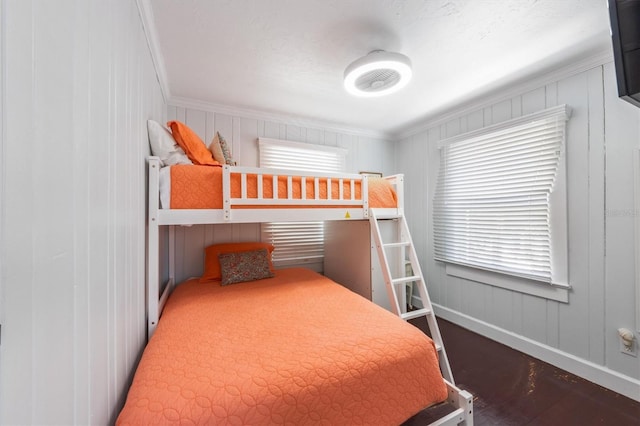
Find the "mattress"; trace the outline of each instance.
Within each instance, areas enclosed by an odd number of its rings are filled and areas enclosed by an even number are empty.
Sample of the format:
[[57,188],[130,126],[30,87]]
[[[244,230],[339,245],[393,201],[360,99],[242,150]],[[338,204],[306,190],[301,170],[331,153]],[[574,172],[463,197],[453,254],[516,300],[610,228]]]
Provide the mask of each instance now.
[[447,390],[439,370],[435,344],[418,329],[353,292],[310,270],[294,268],[277,271],[275,278],[224,286],[188,281],[178,286],[170,297],[156,331],[145,349],[124,406],[117,420],[118,425],[161,424],[334,424],[390,425],[399,424],[421,410],[446,398]]
[[[163,209],[219,209],[223,208],[222,191],[222,168],[217,167],[186,165],[176,165],[161,168],[159,181],[161,205]],[[368,191],[369,207],[378,208],[397,208],[397,198],[394,190],[387,180],[380,178],[369,178]],[[350,181],[344,181],[342,185],[343,197],[349,199],[362,200],[361,187],[359,182],[355,183],[353,190],[353,198]],[[263,184],[263,199],[273,199],[274,187],[271,174],[262,176]],[[241,174],[231,173],[231,198],[241,198]],[[247,179],[247,197],[257,199],[258,179],[256,175],[249,175]],[[280,200],[286,198],[288,193],[288,185],[286,177],[279,177],[276,191]],[[302,183],[300,178],[294,178],[292,184],[292,194],[295,199],[303,199]],[[308,179],[305,183],[305,199],[315,199],[315,187],[312,180]],[[322,200],[328,200],[326,180],[322,178],[317,197]],[[339,199],[340,183],[334,179],[331,183],[331,199]],[[260,206],[235,206],[232,208],[274,208],[273,204]],[[331,207],[330,202],[325,205],[309,205],[303,207]]]

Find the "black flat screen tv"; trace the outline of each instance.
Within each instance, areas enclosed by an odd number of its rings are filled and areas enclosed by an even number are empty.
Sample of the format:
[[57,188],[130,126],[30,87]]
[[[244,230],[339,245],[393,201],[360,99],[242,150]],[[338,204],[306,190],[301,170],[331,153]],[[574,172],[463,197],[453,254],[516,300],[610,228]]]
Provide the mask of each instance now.
[[636,106],[640,107],[640,0],[608,0],[615,65],[619,97],[623,98]]

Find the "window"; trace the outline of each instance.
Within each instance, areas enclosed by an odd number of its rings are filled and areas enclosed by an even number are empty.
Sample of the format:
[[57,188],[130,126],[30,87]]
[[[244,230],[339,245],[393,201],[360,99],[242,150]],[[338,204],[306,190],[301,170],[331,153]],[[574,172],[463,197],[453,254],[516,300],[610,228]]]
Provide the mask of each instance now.
[[435,259],[449,264],[475,268],[491,273],[504,274],[521,279],[567,287],[567,265],[566,200],[564,155],[565,131],[569,110],[566,106],[560,106],[441,142],[439,175],[434,198],[434,247]]
[[[324,256],[324,222],[274,222],[262,224],[262,240],[272,243],[275,247],[273,254],[273,263],[278,266],[304,265],[318,271],[322,271]],[[260,167],[321,172],[337,172],[344,171],[346,150],[339,148],[271,139],[259,138]]]

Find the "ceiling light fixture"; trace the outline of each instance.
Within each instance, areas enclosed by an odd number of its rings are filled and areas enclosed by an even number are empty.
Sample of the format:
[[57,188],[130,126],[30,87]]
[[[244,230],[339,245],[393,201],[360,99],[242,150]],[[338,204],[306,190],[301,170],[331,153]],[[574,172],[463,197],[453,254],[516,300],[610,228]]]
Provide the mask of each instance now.
[[395,92],[407,85],[412,75],[411,62],[407,56],[399,53],[388,52],[380,50],[375,50],[351,63],[345,70],[344,75],[344,88],[351,94],[362,97],[375,97],[390,94]]

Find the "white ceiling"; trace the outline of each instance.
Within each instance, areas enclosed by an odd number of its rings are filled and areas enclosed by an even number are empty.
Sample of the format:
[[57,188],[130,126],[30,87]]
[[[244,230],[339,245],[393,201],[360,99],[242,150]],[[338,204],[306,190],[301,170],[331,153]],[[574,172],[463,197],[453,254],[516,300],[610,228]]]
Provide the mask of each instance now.
[[[605,0],[182,0],[152,0],[152,6],[160,52],[164,62],[168,88],[172,99],[183,98],[209,103],[305,118],[393,135],[498,87],[518,82],[609,48],[608,14]],[[400,92],[383,98],[363,99],[348,95],[342,85],[343,72],[349,63],[375,49],[401,52],[413,61],[414,79]]]

